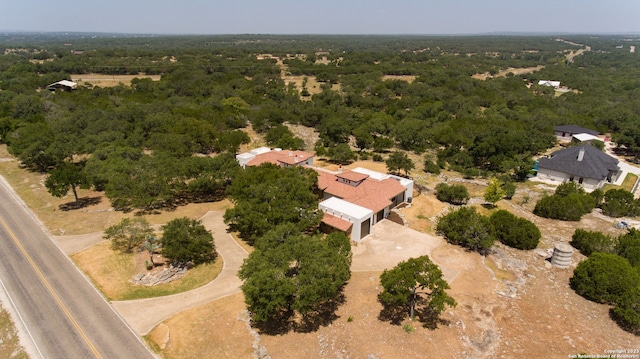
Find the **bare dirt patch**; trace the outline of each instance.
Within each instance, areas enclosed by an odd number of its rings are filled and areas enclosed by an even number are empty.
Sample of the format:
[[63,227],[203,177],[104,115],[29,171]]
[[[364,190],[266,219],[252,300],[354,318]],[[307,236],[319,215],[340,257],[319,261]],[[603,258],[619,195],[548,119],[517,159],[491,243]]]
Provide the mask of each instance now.
[[524,68],[513,68],[511,67],[501,71],[494,75],[488,74],[490,73],[476,74],[472,75],[472,79],[473,78],[481,80],[485,80],[489,78],[506,77],[510,72],[514,75],[520,75],[538,71],[544,68],[544,65],[537,65],[539,66]]
[[388,80],[398,80],[405,81],[409,83],[412,83],[417,77],[418,76],[410,75],[384,75],[382,78],[383,81]]
[[81,85],[85,85],[90,84],[94,86],[105,87],[113,87],[122,84],[130,87],[132,79],[137,78],[141,79],[146,78],[152,79],[154,81],[159,81],[162,75],[146,75],[142,74],[136,75],[117,75],[95,74],[71,74],[71,80]]
[[[300,98],[304,100],[310,100],[312,95],[317,94],[322,92],[321,85],[322,84],[317,81],[315,76],[295,75],[291,75],[288,71],[288,67],[281,58],[268,54],[259,54],[256,59],[275,59],[277,65],[281,70],[281,77],[286,84],[293,84],[300,94]],[[302,60],[306,60],[306,56],[298,55],[287,55],[287,59],[292,58],[297,58]],[[340,91],[341,88],[339,84],[332,84],[331,88],[335,91]],[[308,91],[309,96],[302,96],[303,88]]]

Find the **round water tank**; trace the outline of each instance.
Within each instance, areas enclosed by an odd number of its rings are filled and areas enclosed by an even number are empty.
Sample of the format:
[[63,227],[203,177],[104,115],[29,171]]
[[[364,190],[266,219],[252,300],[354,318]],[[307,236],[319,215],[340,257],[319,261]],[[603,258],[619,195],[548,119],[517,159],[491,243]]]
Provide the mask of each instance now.
[[560,268],[568,268],[571,262],[572,255],[573,251],[573,247],[566,243],[555,243],[553,254],[550,262],[554,265]]

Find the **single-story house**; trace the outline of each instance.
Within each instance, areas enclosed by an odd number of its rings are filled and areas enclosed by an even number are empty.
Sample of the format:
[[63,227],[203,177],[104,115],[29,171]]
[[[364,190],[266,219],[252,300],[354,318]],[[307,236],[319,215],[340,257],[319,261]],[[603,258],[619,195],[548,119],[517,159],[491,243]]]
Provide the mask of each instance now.
[[601,134],[600,132],[575,125],[561,125],[554,128],[555,135],[560,139],[571,140],[572,136],[579,134],[588,134],[593,136],[597,136]]
[[319,194],[322,199],[318,206],[323,212],[321,228],[326,231],[339,230],[348,234],[353,241],[359,241],[364,237],[371,233],[372,226],[389,215],[392,209],[402,203],[412,201],[414,184],[413,180],[389,174],[382,173],[359,167],[351,170],[339,170],[335,172],[324,169],[313,167],[313,154],[301,151],[292,151],[262,147],[235,156],[241,167],[256,166],[266,162],[273,163],[282,167],[295,166],[307,166],[315,170],[318,174],[318,186]]
[[77,83],[70,81],[66,80],[62,80],[51,84],[47,86],[47,89],[51,91],[55,91],[57,89],[61,89],[65,91],[69,91],[77,89]]
[[313,166],[313,154],[302,151],[283,150],[279,148],[272,149],[268,147],[260,147],[249,152],[236,155],[236,159],[239,163],[241,167],[250,166],[257,166],[263,163],[267,162],[275,164],[281,167],[298,166],[300,165]]
[[538,85],[543,86],[553,87],[554,89],[558,89],[560,86],[560,81],[541,80],[538,83]]
[[[314,168],[318,174],[318,187],[324,200],[319,206],[325,213],[323,224],[339,229],[334,223],[334,217],[345,220],[353,224],[350,234],[353,241],[359,241],[371,232],[367,229],[367,222],[369,227],[375,224],[388,216],[393,208],[404,202],[411,202],[413,194],[413,181],[402,177],[382,173],[358,167],[352,170],[333,172],[318,168]],[[364,214],[366,209],[366,217],[359,216]],[[327,200],[330,206],[326,205]]]
[[582,185],[587,191],[591,191],[595,189],[600,188],[605,184],[615,182],[621,173],[617,159],[592,146],[588,145],[570,147],[554,152],[548,158],[544,157],[538,160],[538,169],[537,178],[546,179],[563,183],[570,181],[575,181]]

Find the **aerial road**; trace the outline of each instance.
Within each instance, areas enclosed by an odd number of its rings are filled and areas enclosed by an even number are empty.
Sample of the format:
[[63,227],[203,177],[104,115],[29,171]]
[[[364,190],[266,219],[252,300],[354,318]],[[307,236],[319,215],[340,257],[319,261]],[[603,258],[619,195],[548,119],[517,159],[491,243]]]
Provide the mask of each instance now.
[[0,270],[1,290],[5,290],[35,345],[35,356],[48,359],[125,358],[155,358],[141,340],[103,298],[86,278],[54,243],[0,176]]

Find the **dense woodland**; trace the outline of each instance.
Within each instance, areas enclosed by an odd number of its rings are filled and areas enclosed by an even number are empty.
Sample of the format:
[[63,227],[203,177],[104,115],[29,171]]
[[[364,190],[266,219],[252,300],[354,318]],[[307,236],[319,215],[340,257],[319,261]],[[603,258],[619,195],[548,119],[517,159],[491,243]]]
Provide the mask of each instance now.
[[[633,45],[640,51],[640,37],[604,36],[500,36],[453,37],[393,36],[135,36],[96,34],[11,34],[0,35],[0,139],[27,169],[49,174],[44,184],[52,195],[63,197],[71,190],[81,207],[76,188],[91,188],[104,192],[116,209],[150,211],[191,202],[214,201],[228,196],[236,205],[225,214],[225,221],[256,249],[240,271],[247,304],[257,322],[281,320],[288,329],[296,313],[311,323],[340,304],[340,293],[349,276],[351,257],[347,236],[335,233],[325,238],[315,233],[320,217],[316,207],[315,172],[299,168],[284,170],[267,165],[241,171],[234,157],[241,145],[251,141],[243,129],[250,125],[272,146],[295,149],[305,146],[284,124],[299,124],[317,129],[321,137],[314,147],[316,154],[344,164],[358,157],[386,160],[389,170],[407,175],[414,166],[406,152],[424,154],[426,171],[455,170],[466,176],[493,178],[484,198],[490,203],[513,194],[513,181],[523,180],[533,167],[532,158],[555,145],[554,125],[573,124],[612,134],[612,140],[629,155],[640,155],[640,54],[630,51]],[[578,266],[571,283],[578,293],[592,300],[616,305],[611,314],[626,330],[638,333],[640,322],[637,232],[615,239],[579,232],[572,243],[584,252],[598,252]],[[495,239],[519,249],[535,249],[541,234],[534,224],[500,210],[488,218],[464,207],[440,219],[437,230],[451,242],[487,254]],[[535,210],[544,217],[574,220],[598,205],[610,216],[636,215],[639,205],[627,192],[614,190],[593,196],[560,187],[562,191],[541,201]],[[102,88],[88,83],[73,91],[47,91],[47,85],[78,74],[140,75],[128,84]],[[416,286],[398,288],[385,271],[383,304],[410,304],[412,316],[416,301]],[[435,312],[456,301],[443,294],[447,282],[431,283],[416,282],[432,289],[428,310]],[[174,250],[174,261],[198,263],[214,258],[213,240],[206,236],[192,246],[203,248],[204,256],[194,259]],[[314,78],[320,85],[320,92],[284,82],[276,57],[282,59],[287,74]],[[440,200],[461,204],[469,199],[465,187],[442,184],[437,190]],[[629,273],[619,283],[632,283],[622,289],[618,282],[598,282],[601,272]],[[541,79],[559,81],[570,90],[561,94],[536,84]],[[584,210],[566,219],[566,198],[585,204]],[[517,75],[497,76],[502,70],[542,66],[538,71]],[[426,257],[421,259],[426,273],[439,273]],[[126,252],[142,241],[120,245]],[[474,78],[475,73],[491,75],[485,80]],[[161,74],[159,82],[142,77]],[[163,238],[163,253],[172,244]],[[403,276],[419,275],[396,268]],[[578,50],[585,52],[572,58],[567,55]]]
[[[395,149],[426,153],[442,168],[450,168],[468,176],[509,175],[516,179],[524,177],[531,168],[531,157],[554,145],[553,126],[571,123],[614,134],[612,139],[632,153],[640,152],[640,77],[639,54],[629,52],[631,45],[640,47],[640,38],[569,36],[560,41],[552,36],[423,37],[419,36],[108,36],[104,34],[7,34],[0,38],[0,140],[29,168],[42,172],[75,169],[77,176],[59,176],[62,180],[102,190],[119,209],[148,209],[220,198],[236,172],[232,155],[250,138],[241,130],[248,125],[267,136],[270,144],[282,147],[302,147],[302,142],[281,126],[285,122],[315,127],[322,138],[315,148],[347,161],[355,155],[345,152],[344,144],[354,138],[361,155],[376,154],[382,159]],[[104,88],[85,86],[71,92],[45,90],[46,85],[81,73],[160,75],[162,80],[136,79],[130,84]],[[275,59],[258,59],[259,53],[281,57],[292,75],[315,76],[323,90],[312,96],[283,81]],[[472,78],[472,74],[543,65],[544,69],[524,75],[489,78],[485,81]],[[539,79],[556,80],[575,91],[556,96],[553,89],[536,85]],[[383,79],[384,75],[414,75],[413,81]],[[564,55],[587,46],[591,49],[569,61]]]

